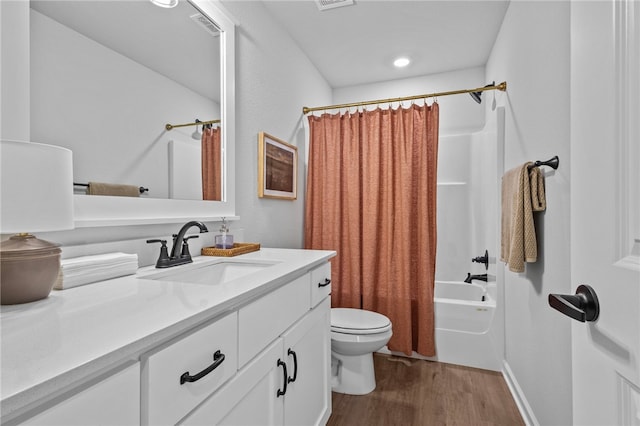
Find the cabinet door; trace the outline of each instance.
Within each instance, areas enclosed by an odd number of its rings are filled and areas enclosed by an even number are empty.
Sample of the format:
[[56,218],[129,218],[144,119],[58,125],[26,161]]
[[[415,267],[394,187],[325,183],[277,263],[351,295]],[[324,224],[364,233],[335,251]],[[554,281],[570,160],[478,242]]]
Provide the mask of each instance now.
[[186,425],[240,425],[244,426],[259,425],[281,425],[283,421],[283,414],[284,396],[278,396],[278,390],[283,388],[285,379],[283,366],[278,364],[278,360],[282,361],[283,344],[282,339],[277,339],[258,356],[245,366],[231,381],[221,388],[188,416],[181,424]]
[[286,359],[290,380],[285,398],[284,424],[300,426],[305,425],[325,425],[331,412],[330,363],[330,298],[326,298],[306,316],[292,327],[283,335],[284,343],[284,355]]
[[309,285],[309,275],[306,274],[239,309],[239,327],[239,338],[238,366],[241,368],[271,342],[279,336],[296,321],[310,310]]
[[140,363],[135,363],[59,403],[51,408],[27,420],[22,424],[29,425],[63,425],[67,426],[76,425],[82,426],[95,425],[138,425],[140,421]]

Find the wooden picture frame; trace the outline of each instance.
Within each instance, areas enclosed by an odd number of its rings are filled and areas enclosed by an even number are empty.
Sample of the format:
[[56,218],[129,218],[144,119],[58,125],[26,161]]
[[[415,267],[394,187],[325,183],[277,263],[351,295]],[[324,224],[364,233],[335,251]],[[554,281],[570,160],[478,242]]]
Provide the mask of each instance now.
[[261,198],[271,198],[293,200],[297,199],[297,188],[298,158],[297,147],[289,144],[279,139],[264,132],[259,132],[258,161],[258,196]]

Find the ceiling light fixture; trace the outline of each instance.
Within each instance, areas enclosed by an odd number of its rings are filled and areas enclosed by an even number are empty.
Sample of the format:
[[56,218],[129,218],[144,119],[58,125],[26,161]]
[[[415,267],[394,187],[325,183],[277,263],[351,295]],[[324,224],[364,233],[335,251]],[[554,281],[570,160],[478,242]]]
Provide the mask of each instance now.
[[409,59],[405,57],[399,57],[401,58],[397,58],[393,63],[395,67],[401,68],[405,67],[410,64],[410,59]]
[[150,0],[154,5],[165,8],[172,8],[178,5],[178,0]]

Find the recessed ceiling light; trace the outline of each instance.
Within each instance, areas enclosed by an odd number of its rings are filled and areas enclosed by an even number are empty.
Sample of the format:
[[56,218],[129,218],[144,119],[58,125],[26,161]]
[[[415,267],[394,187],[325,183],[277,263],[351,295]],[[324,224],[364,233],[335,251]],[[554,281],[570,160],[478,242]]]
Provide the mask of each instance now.
[[410,59],[409,59],[405,57],[401,57],[399,58],[398,58],[393,62],[394,66],[398,67],[399,68],[405,67],[410,64]]
[[165,8],[172,8],[178,5],[178,0],[150,0],[152,3],[158,6]]

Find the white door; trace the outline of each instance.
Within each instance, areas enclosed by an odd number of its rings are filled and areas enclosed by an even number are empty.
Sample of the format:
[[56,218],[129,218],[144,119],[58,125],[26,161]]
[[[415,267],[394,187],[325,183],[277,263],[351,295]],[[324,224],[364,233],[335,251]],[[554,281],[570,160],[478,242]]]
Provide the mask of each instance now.
[[285,398],[284,424],[294,426],[325,425],[331,412],[330,359],[330,300],[327,296],[315,309],[283,334],[285,352],[283,356],[287,358],[290,380]]
[[572,286],[574,290],[581,284],[589,285],[596,291],[600,305],[599,317],[594,323],[573,321],[572,330],[573,420],[576,425],[610,425],[621,424],[640,425],[640,148],[640,3],[636,0],[605,0],[592,2],[571,2],[571,256]]

